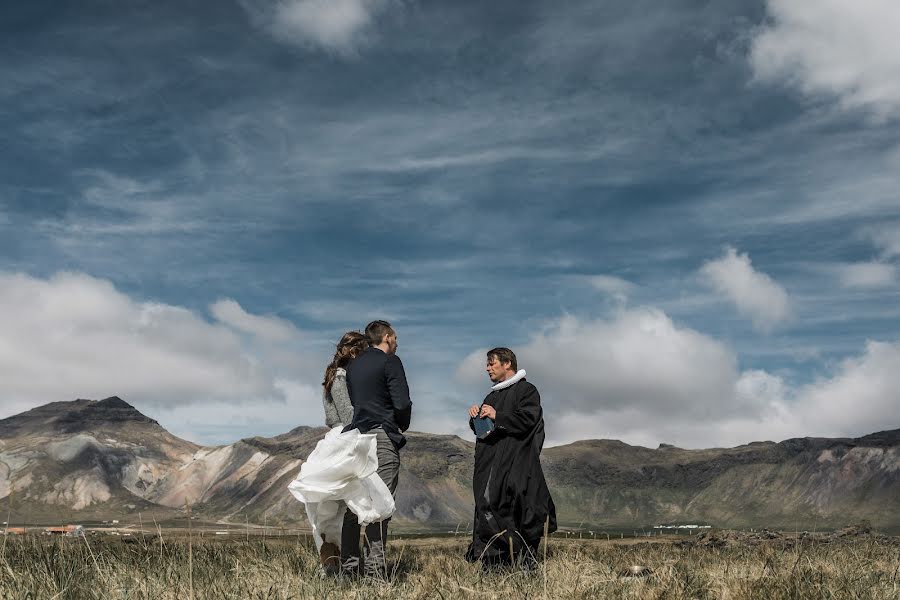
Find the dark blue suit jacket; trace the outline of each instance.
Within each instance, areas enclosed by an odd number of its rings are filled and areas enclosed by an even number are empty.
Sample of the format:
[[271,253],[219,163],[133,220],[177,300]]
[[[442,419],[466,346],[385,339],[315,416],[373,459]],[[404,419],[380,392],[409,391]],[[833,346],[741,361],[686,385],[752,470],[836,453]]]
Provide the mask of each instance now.
[[398,449],[405,445],[407,439],[401,434],[409,428],[412,405],[404,369],[400,358],[395,355],[389,355],[377,348],[371,347],[347,365],[347,385],[354,413],[352,422],[346,427],[345,431],[358,428],[363,433],[382,427]]

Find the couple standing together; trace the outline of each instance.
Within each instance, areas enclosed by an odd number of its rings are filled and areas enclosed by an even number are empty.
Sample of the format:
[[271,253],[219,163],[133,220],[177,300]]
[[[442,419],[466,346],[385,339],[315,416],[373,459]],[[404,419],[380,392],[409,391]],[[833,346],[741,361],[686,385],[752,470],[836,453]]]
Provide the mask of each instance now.
[[[326,573],[385,575],[387,531],[399,477],[401,448],[407,443],[403,434],[410,425],[412,404],[402,362],[396,354],[398,337],[388,321],[375,320],[366,327],[365,334],[350,331],[340,339],[334,358],[325,371],[323,399],[327,426],[332,429],[311,455],[290,489],[305,504]],[[538,460],[545,436],[539,393],[518,368],[515,354],[505,347],[487,351],[486,371],[494,386],[481,404],[469,407],[469,424],[476,436],[475,465],[473,480],[475,511],[472,540],[465,557],[471,562],[480,560],[485,568],[516,563],[529,568],[534,565],[541,536],[556,529],[555,509]],[[341,479],[341,489],[328,500],[341,497],[336,509],[317,510],[315,502],[327,496],[320,492],[329,487],[316,481],[316,473]],[[342,443],[354,450],[323,460],[316,455],[326,455],[325,446]],[[337,473],[348,473],[346,465],[355,460],[354,465],[366,464],[355,472],[359,481],[349,481]],[[365,558],[361,561],[359,544],[361,524],[365,524],[364,546]],[[340,533],[325,523],[329,519],[340,526]]]

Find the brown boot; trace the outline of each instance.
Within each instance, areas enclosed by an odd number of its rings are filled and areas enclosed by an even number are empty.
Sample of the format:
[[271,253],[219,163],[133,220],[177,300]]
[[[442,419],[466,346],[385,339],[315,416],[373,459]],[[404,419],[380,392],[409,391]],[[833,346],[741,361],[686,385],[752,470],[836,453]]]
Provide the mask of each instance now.
[[341,569],[340,548],[335,544],[324,540],[320,551],[320,561],[326,575],[330,576],[339,574]]

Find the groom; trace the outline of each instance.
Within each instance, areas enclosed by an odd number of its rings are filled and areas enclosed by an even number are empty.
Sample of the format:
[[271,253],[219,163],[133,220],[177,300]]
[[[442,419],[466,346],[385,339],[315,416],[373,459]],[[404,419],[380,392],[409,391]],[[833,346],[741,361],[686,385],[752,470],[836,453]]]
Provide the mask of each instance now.
[[[407,443],[403,433],[410,425],[412,405],[403,365],[397,354],[397,334],[387,321],[375,320],[367,326],[365,332],[371,347],[348,364],[347,371],[347,385],[354,412],[352,421],[343,431],[359,429],[361,433],[375,432],[377,442],[378,474],[394,495],[398,482],[400,465],[399,450]],[[371,524],[366,527],[364,571],[367,576],[382,577],[386,574],[385,545],[389,519]],[[346,574],[358,574],[360,566],[360,525],[355,514],[348,509],[344,516],[341,543],[342,571]]]

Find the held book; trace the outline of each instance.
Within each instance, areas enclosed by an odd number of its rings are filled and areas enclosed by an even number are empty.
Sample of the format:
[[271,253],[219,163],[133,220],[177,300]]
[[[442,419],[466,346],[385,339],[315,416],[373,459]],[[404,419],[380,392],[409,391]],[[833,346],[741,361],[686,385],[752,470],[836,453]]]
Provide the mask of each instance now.
[[475,432],[477,438],[482,439],[486,438],[494,429],[494,422],[492,419],[485,417],[477,417],[473,419],[473,425]]

